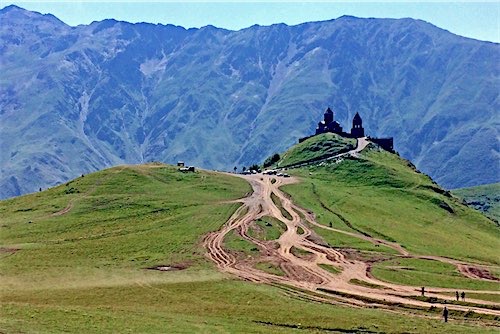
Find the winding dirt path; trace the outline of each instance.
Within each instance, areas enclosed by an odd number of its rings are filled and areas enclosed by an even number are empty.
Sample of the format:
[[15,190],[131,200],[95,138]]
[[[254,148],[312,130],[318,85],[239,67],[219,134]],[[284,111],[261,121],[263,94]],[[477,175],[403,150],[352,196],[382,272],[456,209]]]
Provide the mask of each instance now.
[[52,216],[60,216],[65,214],[69,212],[73,207],[73,200],[71,200],[66,207],[59,211],[52,214]]
[[[243,177],[252,185],[253,193],[239,201],[242,205],[220,230],[208,234],[204,239],[207,255],[217,266],[222,271],[250,281],[291,287],[287,291],[300,297],[323,302],[386,308],[394,306],[405,306],[422,308],[443,307],[443,305],[422,301],[414,298],[420,295],[420,287],[402,285],[384,282],[371,276],[369,262],[350,258],[346,251],[335,249],[321,242],[309,226],[315,226],[369,241],[375,244],[383,244],[395,250],[402,256],[437,260],[453,264],[468,277],[479,279],[478,274],[465,269],[473,266],[463,262],[436,256],[414,256],[398,244],[356,233],[328,227],[317,223],[313,214],[293,203],[289,197],[279,189],[283,185],[298,182],[295,178],[284,178],[257,174]],[[253,222],[265,216],[275,217],[286,225],[286,229],[276,241],[262,241],[247,234]],[[253,258],[244,257],[224,247],[224,240],[227,235],[235,232],[246,240],[254,244],[259,250],[259,257]],[[467,298],[468,306],[450,304],[446,305],[450,310],[469,311],[500,316],[500,303]],[[455,293],[454,289],[426,287],[426,296],[447,300],[451,299],[449,293]],[[283,271],[285,275],[278,275],[259,270],[254,266],[259,262],[273,263]],[[377,288],[358,285],[350,283],[353,279],[363,281],[378,286]],[[340,273],[333,273],[321,267],[321,265],[330,265],[341,270]],[[464,290],[468,292],[496,294],[500,295],[500,291]],[[303,250],[306,255],[298,255],[296,249]],[[368,143],[363,142],[363,148]]]

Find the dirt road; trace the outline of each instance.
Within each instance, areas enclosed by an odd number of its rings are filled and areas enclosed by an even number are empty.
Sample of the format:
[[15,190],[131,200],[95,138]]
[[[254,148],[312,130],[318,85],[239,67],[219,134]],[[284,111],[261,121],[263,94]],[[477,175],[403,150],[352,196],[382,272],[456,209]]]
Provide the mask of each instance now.
[[[370,264],[366,261],[352,257],[347,251],[333,248],[323,242],[312,230],[312,226],[327,229],[333,232],[345,234],[377,244],[384,244],[406,257],[427,258],[454,264],[468,277],[480,279],[473,271],[464,269],[474,267],[465,263],[435,256],[429,257],[413,255],[397,244],[356,233],[328,227],[317,223],[313,214],[295,205],[290,198],[279,189],[282,185],[298,182],[296,179],[262,175],[243,176],[251,185],[254,193],[238,201],[243,204],[219,231],[208,234],[204,240],[208,257],[215,262],[220,270],[250,281],[291,287],[289,291],[302,297],[323,302],[346,304],[354,306],[375,306],[385,308],[397,306],[429,309],[431,306],[440,307],[445,305],[419,301],[420,287],[393,284],[378,280],[370,275]],[[255,221],[266,216],[273,217],[286,224],[286,229],[277,240],[267,241],[258,239],[249,235],[249,229],[255,226]],[[476,300],[468,298],[468,305],[446,304],[448,308],[454,310],[469,311],[500,316],[500,304],[490,301]],[[233,232],[255,245],[259,252],[258,256],[243,256],[224,247],[224,239]],[[447,300],[453,300],[449,293],[455,293],[454,289],[426,287],[426,296]],[[279,269],[282,274],[256,269],[257,263],[266,263]],[[468,292],[500,294],[500,291],[464,291]],[[325,265],[337,268],[338,272],[334,273],[326,269]]]

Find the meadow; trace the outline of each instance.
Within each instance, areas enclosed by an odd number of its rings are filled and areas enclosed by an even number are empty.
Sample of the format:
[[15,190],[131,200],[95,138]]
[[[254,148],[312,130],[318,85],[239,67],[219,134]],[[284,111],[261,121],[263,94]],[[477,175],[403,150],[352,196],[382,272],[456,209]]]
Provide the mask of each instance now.
[[[500,230],[495,223],[480,213],[463,205],[460,200],[442,189],[427,176],[417,171],[411,163],[393,154],[375,149],[363,151],[361,159],[346,158],[342,162],[289,170],[289,173],[300,178],[301,183],[284,186],[283,190],[290,194],[295,202],[316,214],[318,222],[325,225],[401,244],[406,250],[419,255],[438,255],[481,264],[499,266]],[[316,228],[316,232],[326,239],[331,239],[334,246],[345,247],[353,246],[352,237]],[[358,240],[356,248],[371,250],[381,250],[362,240]]]
[[346,138],[333,133],[325,133],[310,138],[303,142],[293,146],[282,155],[278,165],[281,167],[285,167],[291,165],[308,161],[311,161],[331,156],[348,151],[356,147],[356,139]]
[[[143,333],[313,333],[321,332],[386,333],[414,332],[439,333],[450,330],[456,333],[495,332],[498,328],[458,317],[448,324],[439,321],[439,314],[408,310],[404,314],[375,309],[357,309],[344,306],[317,303],[300,299],[281,287],[245,282],[219,272],[206,257],[201,242],[204,235],[221,227],[240,204],[232,202],[250,192],[250,186],[242,179],[223,174],[203,171],[183,174],[171,166],[152,164],[140,166],[122,166],[83,176],[65,184],[45,191],[0,202],[1,253],[0,264],[1,278],[0,282],[1,304],[0,331],[8,333],[118,333],[134,332]],[[253,233],[268,239],[275,238],[283,226],[264,217]],[[151,270],[157,266],[172,267],[170,271]],[[246,249],[234,239],[235,248]],[[263,263],[261,270],[275,270]]]

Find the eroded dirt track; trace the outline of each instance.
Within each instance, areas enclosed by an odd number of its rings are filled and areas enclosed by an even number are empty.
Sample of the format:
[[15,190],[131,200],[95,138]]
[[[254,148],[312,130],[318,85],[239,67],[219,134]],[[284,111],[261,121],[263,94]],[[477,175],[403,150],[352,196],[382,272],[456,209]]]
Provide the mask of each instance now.
[[[428,258],[453,264],[468,277],[482,279],[468,264],[447,258],[412,255],[398,244],[356,233],[328,227],[317,223],[313,214],[295,205],[290,198],[279,189],[282,185],[297,182],[295,178],[286,178],[262,175],[243,176],[252,186],[254,193],[238,201],[243,204],[219,231],[208,234],[203,241],[207,251],[207,256],[214,261],[220,270],[249,281],[271,284],[277,284],[289,293],[305,299],[331,303],[348,304],[352,306],[389,307],[404,306],[421,308],[440,307],[444,306],[415,299],[419,295],[420,287],[393,284],[378,280],[370,275],[370,262],[351,257],[346,250],[336,249],[324,244],[315,234],[311,226],[328,229],[335,233],[342,233],[377,244],[383,244],[393,249],[403,257]],[[251,236],[248,232],[254,222],[266,216],[273,217],[286,224],[286,229],[276,241],[263,241]],[[233,232],[258,247],[259,253],[258,257],[244,257],[224,247],[224,239]],[[496,315],[500,316],[499,303],[477,300],[468,298],[469,306],[446,304],[449,309]],[[451,300],[450,293],[455,293],[453,289],[426,287],[427,291],[426,296],[447,300]],[[278,267],[285,274],[281,275],[259,270],[255,265],[259,262],[266,262]],[[339,269],[339,273],[332,273],[320,265],[329,265]],[[372,287],[351,284],[353,279],[374,285]],[[482,293],[500,294],[500,291],[466,291]]]

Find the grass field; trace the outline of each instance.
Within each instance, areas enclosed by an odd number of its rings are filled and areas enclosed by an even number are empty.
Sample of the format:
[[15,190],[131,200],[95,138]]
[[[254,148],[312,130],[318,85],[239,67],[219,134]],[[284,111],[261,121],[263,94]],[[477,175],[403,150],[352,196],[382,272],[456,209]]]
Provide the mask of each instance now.
[[[495,328],[457,318],[447,325],[440,322],[438,314],[414,316],[373,309],[360,309],[309,302],[294,297],[278,287],[240,281],[218,272],[213,264],[205,258],[201,242],[203,235],[222,226],[239,205],[226,201],[244,196],[251,189],[244,180],[222,174],[203,172],[184,174],[177,172],[176,168],[162,165],[117,167],[81,177],[67,184],[39,193],[0,202],[0,224],[1,232],[0,283],[1,303],[0,332],[11,333],[127,333],[308,333],[344,331],[371,333],[385,332],[390,333],[410,332],[443,333],[497,332]],[[273,224],[261,236],[274,239],[278,225]],[[182,269],[163,272],[146,268],[172,265]],[[280,274],[271,264],[257,264],[259,269]],[[233,247],[246,249],[236,239]]]
[[377,277],[383,280],[395,283],[410,285],[417,283],[421,286],[429,286],[460,289],[465,289],[500,290],[500,284],[497,282],[483,281],[470,279],[463,277],[453,265],[444,263],[438,261],[422,259],[398,258],[376,263],[372,269],[372,274]]
[[224,242],[225,247],[230,250],[243,253],[247,255],[258,254],[258,248],[254,244],[249,241],[238,235],[236,231],[232,231],[225,237]]
[[357,139],[345,138],[333,133],[325,133],[310,138],[292,147],[281,156],[281,160],[279,162],[279,166],[282,167],[295,164],[301,162],[324,158],[338,154],[355,148]]
[[[467,293],[466,297],[469,298],[471,298],[489,301],[500,303],[500,295],[496,294],[480,293]],[[452,297],[452,298],[455,297],[455,294],[451,293],[448,295]]]
[[279,276],[284,276],[285,274],[282,269],[278,266],[274,264],[267,262],[258,262],[255,266],[255,268],[265,272]]
[[[323,331],[348,330],[367,333],[374,332],[399,333],[403,332],[442,333],[449,330],[455,333],[483,332],[495,333],[495,328],[479,328],[472,323],[465,325],[456,319],[445,325],[440,320],[400,315],[373,309],[354,309],[307,302],[288,297],[279,288],[232,280],[217,274],[202,277],[196,281],[190,282],[181,277],[178,282],[122,286],[26,291],[21,291],[4,296],[1,325],[4,332],[26,332],[49,333],[61,332],[86,333],[123,333],[127,332],[178,333],[317,333]],[[300,329],[290,328],[297,325]]]
[[[417,172],[410,163],[386,151],[369,150],[362,152],[362,159],[345,159],[342,163],[291,170],[288,172],[302,179],[300,184],[288,185],[282,188],[292,196],[294,201],[315,213],[319,222],[323,225],[365,234],[392,242],[396,241],[413,253],[424,255],[439,255],[481,263],[499,265],[500,229],[491,221],[478,212],[463,205],[454,197],[443,191],[426,176]],[[349,237],[337,233],[329,243],[335,246],[353,245],[351,241],[343,241]],[[316,231],[326,239],[334,232]]]
[[286,230],[286,225],[273,217],[265,216],[256,221],[254,226],[249,230],[249,234],[253,237],[265,241],[278,239]]
[[[170,167],[143,166],[139,167],[119,167],[83,177],[67,184],[44,192],[1,202],[0,210],[2,231],[2,247],[16,251],[2,258],[3,282],[35,282],[42,284],[45,279],[56,279],[66,272],[89,269],[108,272],[117,269],[140,269],[156,265],[199,260],[201,253],[197,245],[201,235],[217,228],[237,208],[237,204],[222,204],[226,200],[242,196],[251,189],[244,181],[211,173],[182,174]],[[70,204],[72,209],[66,214],[57,216],[52,215]],[[79,191],[66,194],[70,187]]]

